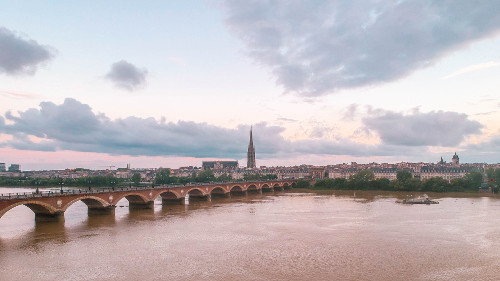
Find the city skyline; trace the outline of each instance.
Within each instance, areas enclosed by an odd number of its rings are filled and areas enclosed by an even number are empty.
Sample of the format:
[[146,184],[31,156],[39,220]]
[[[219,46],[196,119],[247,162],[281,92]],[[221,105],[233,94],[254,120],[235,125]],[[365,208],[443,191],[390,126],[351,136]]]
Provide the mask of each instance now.
[[466,163],[498,163],[500,158],[500,83],[500,58],[497,52],[500,46],[500,5],[492,1],[482,5],[461,1],[447,2],[387,1],[376,3],[334,1],[321,3],[248,2],[220,1],[123,3],[115,1],[100,3],[83,2],[46,4],[27,1],[7,1],[0,4],[0,47],[4,52],[0,54],[0,162],[21,164],[27,170],[66,168],[71,167],[97,168],[112,165],[124,167],[129,162],[134,167],[175,167],[197,165],[204,160],[235,160],[246,163],[249,131],[252,125],[258,166],[326,165],[353,161],[361,163],[437,162],[441,156],[449,160],[456,151]]

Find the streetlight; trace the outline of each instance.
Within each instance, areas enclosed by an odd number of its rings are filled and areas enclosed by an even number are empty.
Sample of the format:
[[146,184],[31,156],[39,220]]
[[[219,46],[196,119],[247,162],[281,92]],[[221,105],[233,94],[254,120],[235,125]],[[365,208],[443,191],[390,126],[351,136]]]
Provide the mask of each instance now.
[[36,194],[39,194],[39,185],[40,183],[39,178],[36,178],[36,187],[37,185],[36,190]]
[[63,184],[63,179],[61,178],[59,179],[60,189],[60,193],[63,194],[63,186],[64,182]]
[[88,186],[89,192],[91,189],[91,180],[92,179],[88,178]]

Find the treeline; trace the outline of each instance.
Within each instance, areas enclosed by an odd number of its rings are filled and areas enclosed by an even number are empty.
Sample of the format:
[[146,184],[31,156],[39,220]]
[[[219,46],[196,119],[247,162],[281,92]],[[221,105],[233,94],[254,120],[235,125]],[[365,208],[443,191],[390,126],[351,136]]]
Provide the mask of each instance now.
[[[373,172],[369,170],[362,170],[351,176],[349,180],[341,178],[317,180],[313,187],[308,180],[299,180],[296,184],[297,187],[304,188],[329,189],[336,190],[376,190],[399,191],[412,191],[435,192],[457,192],[476,191],[484,184],[483,174],[476,171],[472,171],[462,178],[453,179],[449,182],[443,178],[437,177],[421,180],[418,178],[413,178],[409,171],[403,170],[397,172],[397,179],[392,181],[385,178],[375,179]],[[489,185],[495,193],[498,193],[499,189],[496,183],[500,178],[500,169],[496,169],[488,175],[489,181]]]
[[[124,186],[133,184],[136,186],[141,184],[141,175],[138,173],[134,173],[130,179],[122,178],[117,178],[112,175],[83,177],[79,178],[58,178],[60,177],[46,178],[16,177],[0,177],[0,186],[25,186],[42,187],[61,186],[59,185],[74,187],[103,187]],[[164,169],[157,173],[152,183],[153,185],[170,184],[202,183],[213,182],[222,182],[235,181],[229,174],[223,174],[217,177],[214,174],[212,170],[208,169],[198,173],[194,173],[190,176],[184,177],[176,177],[170,175],[170,169]],[[245,175],[243,180],[247,181],[258,180],[268,180],[277,179],[276,175],[267,174],[265,175]]]
[[76,178],[61,178],[57,177],[49,178],[42,178],[20,177],[0,177],[0,186],[37,186],[44,187],[61,186],[61,183],[63,186],[80,187],[98,187],[123,185],[128,183],[128,179],[123,179],[117,178],[111,175],[106,175],[104,176],[95,176]]
[[[214,175],[213,171],[209,169],[202,171],[198,173],[193,172],[192,176],[184,177],[180,177],[170,176],[170,169],[164,169],[157,173],[153,182],[155,185],[166,184],[184,184],[192,182],[220,182],[235,181],[231,176],[227,174],[223,174],[217,177]],[[277,179],[276,175],[267,174],[265,175],[261,175],[251,174],[253,175],[245,174],[243,180],[247,181],[258,180],[268,180]]]

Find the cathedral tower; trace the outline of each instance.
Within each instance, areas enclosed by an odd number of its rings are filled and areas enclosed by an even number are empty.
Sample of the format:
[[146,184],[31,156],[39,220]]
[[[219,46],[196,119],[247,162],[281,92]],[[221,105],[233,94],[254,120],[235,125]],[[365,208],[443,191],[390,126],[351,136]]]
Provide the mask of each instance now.
[[255,149],[253,145],[252,128],[251,126],[250,135],[250,140],[248,148],[247,159],[247,168],[256,168],[255,155]]

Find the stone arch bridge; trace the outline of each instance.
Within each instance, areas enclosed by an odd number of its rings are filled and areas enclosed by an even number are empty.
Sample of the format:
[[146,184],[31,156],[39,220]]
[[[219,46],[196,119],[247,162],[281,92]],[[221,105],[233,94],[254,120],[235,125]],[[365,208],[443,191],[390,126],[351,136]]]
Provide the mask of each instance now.
[[121,199],[126,198],[129,202],[130,209],[148,209],[153,208],[155,199],[161,196],[163,204],[184,204],[186,196],[192,200],[207,200],[212,197],[222,196],[223,197],[228,197],[232,194],[237,195],[244,195],[248,192],[253,192],[257,193],[281,190],[290,189],[296,180],[289,180],[278,180],[239,182],[216,183],[203,183],[180,185],[165,185],[153,187],[139,187],[87,190],[66,190],[62,193],[56,192],[30,193],[25,193],[21,194],[17,193],[5,194],[0,195],[0,218],[11,209],[20,205],[24,205],[30,208],[35,214],[35,221],[56,221],[64,219],[64,212],[74,203],[80,201],[84,202],[88,207],[88,215],[105,214],[112,214],[117,204]]

